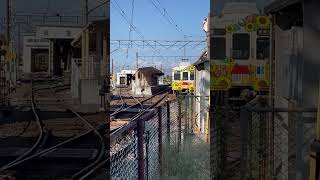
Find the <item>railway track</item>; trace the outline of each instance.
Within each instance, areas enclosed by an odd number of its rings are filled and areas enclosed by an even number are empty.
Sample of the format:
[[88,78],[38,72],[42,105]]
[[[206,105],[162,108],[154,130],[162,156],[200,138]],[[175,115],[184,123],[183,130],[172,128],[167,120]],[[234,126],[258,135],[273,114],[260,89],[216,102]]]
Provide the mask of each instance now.
[[[132,95],[130,95],[127,91],[125,94],[121,93],[121,88],[117,88],[119,89],[119,99],[120,103],[121,103],[119,108],[114,111],[114,112],[110,114],[111,116],[112,117],[113,117],[118,114],[124,111],[125,110],[132,108],[136,106],[140,106],[140,110],[143,110],[144,108],[143,104],[135,97]],[[133,102],[130,102],[128,103],[128,97],[129,99],[129,100],[133,100],[134,101],[134,105],[132,105],[128,107],[127,108],[127,104],[128,104]]]
[[[56,81],[52,81],[45,78],[41,78],[33,77],[31,84],[31,92],[30,103],[34,116],[34,121],[37,125],[38,129],[38,135],[34,144],[16,158],[0,168],[0,175],[14,174],[16,178],[30,179],[57,178],[85,179],[91,176],[98,170],[96,167],[103,162],[107,161],[106,156],[107,155],[106,146],[104,143],[105,139],[102,134],[101,131],[106,128],[106,125],[102,125],[94,127],[89,121],[70,108],[64,105],[62,100],[57,97],[56,93],[68,87],[68,85],[57,85]],[[59,130],[57,129],[48,129],[46,122],[42,121],[39,115],[39,101],[36,100],[40,92],[46,94],[50,93],[56,98],[57,106],[73,114],[85,126],[87,130],[78,134],[73,137],[69,138],[49,147],[47,142],[52,131]],[[68,161],[68,159],[78,159],[75,157],[67,157],[70,156],[76,156],[77,152],[82,152],[78,157],[83,157],[83,154],[90,158],[85,161],[81,160],[80,162],[76,163]],[[81,139],[84,139],[85,144],[80,145]],[[47,169],[43,168],[48,165]],[[70,152],[68,153],[62,153],[64,152]],[[89,146],[86,148],[82,147]]]
[[[151,107],[154,105],[152,104],[157,104],[157,100],[156,102],[152,102],[153,100],[154,99],[160,95],[169,92],[168,90],[164,90],[166,91],[162,91],[143,100],[141,100],[141,101],[134,97],[135,96],[129,95],[125,96],[120,93],[119,95],[121,103],[120,107],[114,111],[114,112],[110,114],[111,118],[113,118],[118,115],[122,113],[126,113],[129,110],[133,108],[139,107],[136,114],[138,114],[146,109],[146,103],[149,103],[149,105],[147,106]],[[126,105],[128,104],[124,101],[128,98],[127,97],[134,100],[134,104],[133,102],[132,105]],[[147,107],[147,109],[151,109],[149,108]]]

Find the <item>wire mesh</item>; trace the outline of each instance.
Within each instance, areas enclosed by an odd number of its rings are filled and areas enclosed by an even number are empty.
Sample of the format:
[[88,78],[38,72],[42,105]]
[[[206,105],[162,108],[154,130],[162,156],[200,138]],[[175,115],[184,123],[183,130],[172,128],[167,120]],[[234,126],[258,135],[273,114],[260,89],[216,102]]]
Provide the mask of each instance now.
[[146,179],[153,179],[159,177],[159,144],[158,140],[159,136],[158,121],[158,116],[154,116],[153,118],[146,122],[145,126],[146,140],[146,160]]
[[205,138],[202,136],[203,134],[195,132],[195,118],[196,110],[192,107],[196,97],[188,96],[178,96],[176,101],[172,102],[169,106],[170,118],[170,133],[166,135],[170,135],[170,143],[164,143],[164,158],[162,166],[163,170],[164,168],[163,177],[165,179],[209,179],[210,175],[209,174],[210,169],[209,158],[209,143],[207,143]]
[[242,146],[246,146],[242,152],[246,154],[242,156],[243,175],[244,179],[277,179],[281,180],[288,179],[294,179],[304,177],[308,177],[308,162],[307,164],[311,144],[315,136],[314,122],[304,122],[304,112],[297,112],[289,111],[290,108],[286,108],[281,112],[273,112],[273,109],[261,104],[257,104],[248,112],[247,127],[247,138],[246,143],[242,141]]
[[112,179],[117,180],[122,180],[126,179],[130,180],[134,180],[138,179],[138,166],[137,145],[137,133],[135,130],[125,136],[121,139],[115,144],[111,146],[110,152],[111,156],[111,175]]
[[[144,119],[143,148],[144,179],[148,180],[161,179],[170,179],[170,177],[176,178],[191,179],[197,178],[204,179],[208,179],[209,165],[209,146],[199,134],[194,134],[191,126],[194,116],[193,108],[190,108],[193,101],[191,98],[181,97],[177,97],[177,99],[173,101],[164,104],[157,109],[152,116],[148,116],[148,119]],[[139,179],[139,166],[138,139],[137,128],[129,132],[125,132],[126,135],[124,136],[111,147],[111,173],[112,179]],[[196,174],[196,176],[191,177],[191,174]]]

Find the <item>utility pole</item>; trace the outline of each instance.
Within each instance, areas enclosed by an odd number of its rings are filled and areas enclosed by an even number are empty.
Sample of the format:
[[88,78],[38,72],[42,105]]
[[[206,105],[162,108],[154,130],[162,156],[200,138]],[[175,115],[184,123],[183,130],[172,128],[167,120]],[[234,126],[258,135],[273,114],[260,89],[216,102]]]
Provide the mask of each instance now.
[[138,56],[138,52],[136,52],[136,69],[138,70],[139,69]]
[[[184,45],[184,59],[186,55],[186,47]],[[186,41],[186,35],[184,35],[184,41]]]
[[83,26],[86,26],[88,24],[89,18],[88,17],[89,15],[88,10],[89,12],[88,7],[88,0],[82,0],[83,4],[82,12],[83,10],[82,14],[83,12],[83,18],[84,22],[83,20]]
[[6,35],[7,45],[9,48],[10,40],[11,40],[10,37],[10,30],[11,18],[11,14],[10,10],[11,12],[10,5],[10,0],[7,0],[6,3],[7,7],[6,5],[6,14],[7,12],[6,17],[6,21],[7,19],[6,26]]
[[16,63],[16,80],[17,80],[19,76],[20,78],[19,69],[19,68],[21,60],[21,23],[18,23],[18,57]]
[[114,59],[112,59],[112,76],[114,76]]

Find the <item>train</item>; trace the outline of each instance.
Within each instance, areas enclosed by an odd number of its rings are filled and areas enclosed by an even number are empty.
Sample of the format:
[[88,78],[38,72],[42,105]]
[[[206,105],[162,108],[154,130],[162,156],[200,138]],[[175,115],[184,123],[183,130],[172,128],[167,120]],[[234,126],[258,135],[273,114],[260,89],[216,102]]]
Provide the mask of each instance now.
[[214,30],[209,40],[210,48],[210,54],[209,58],[211,63],[210,68],[210,89],[214,91],[229,91],[235,96],[239,96],[243,90],[247,90],[248,89],[257,93],[264,94],[268,93],[269,89],[269,65],[271,48],[270,43],[270,35],[272,23],[269,17],[262,14],[260,12],[257,8],[255,3],[226,3],[221,13],[210,17],[211,26],[209,27]]
[[180,94],[193,93],[195,88],[195,67],[185,62],[183,62],[179,64],[181,65],[172,68],[172,80],[171,84],[172,90],[175,94]]

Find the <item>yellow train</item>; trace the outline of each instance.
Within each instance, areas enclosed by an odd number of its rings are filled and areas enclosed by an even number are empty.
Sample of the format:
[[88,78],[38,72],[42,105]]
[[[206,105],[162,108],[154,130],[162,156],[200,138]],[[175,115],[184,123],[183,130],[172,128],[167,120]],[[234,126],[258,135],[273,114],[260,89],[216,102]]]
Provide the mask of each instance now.
[[174,67],[172,70],[172,81],[171,86],[174,93],[179,94],[189,93],[193,93],[195,86],[195,67],[191,65],[179,65],[181,66]]

